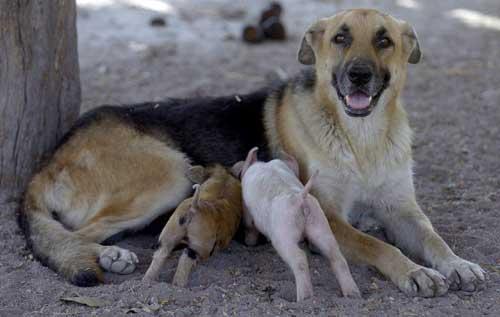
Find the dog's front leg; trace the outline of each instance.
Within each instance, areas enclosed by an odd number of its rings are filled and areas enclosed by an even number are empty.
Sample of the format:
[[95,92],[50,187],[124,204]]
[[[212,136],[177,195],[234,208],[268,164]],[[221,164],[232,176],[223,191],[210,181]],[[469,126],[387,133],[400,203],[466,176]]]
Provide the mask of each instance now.
[[397,248],[391,245],[362,232],[356,229],[349,224],[340,213],[341,207],[350,205],[341,199],[349,195],[334,195],[323,188],[319,187],[314,193],[327,217],[334,235],[338,242],[344,256],[353,261],[374,266],[383,274],[399,287],[399,289],[408,295],[427,297],[439,296],[445,293],[448,288],[442,275],[438,272],[432,269],[426,268],[413,262],[408,258]]
[[380,212],[380,218],[389,235],[396,245],[409,253],[422,259],[445,276],[450,289],[457,290],[474,291],[483,288],[485,279],[481,266],[465,260],[454,254],[454,253],[446,243],[435,231],[430,221],[417,204],[412,194],[406,199],[400,198],[392,199],[388,205],[383,206]]
[[443,277],[439,272],[419,265],[413,262],[401,253],[399,249],[380,240],[359,231],[343,220],[339,216],[332,215],[329,220],[330,225],[344,255],[349,259],[357,262],[374,266],[394,283],[398,286],[399,289],[408,295],[412,296],[431,297],[444,295],[448,288]]

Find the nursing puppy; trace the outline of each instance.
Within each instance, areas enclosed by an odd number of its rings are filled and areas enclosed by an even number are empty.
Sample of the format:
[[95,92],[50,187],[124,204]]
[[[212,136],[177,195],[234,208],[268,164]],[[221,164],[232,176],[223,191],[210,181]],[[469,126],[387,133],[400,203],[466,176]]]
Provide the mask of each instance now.
[[242,211],[241,186],[239,181],[220,165],[216,165],[206,170],[209,177],[202,185],[194,185],[195,191],[194,196],[183,201],[177,208],[162,231],[159,238],[160,246],[153,256],[153,260],[143,279],[144,280],[153,280],[157,279],[162,266],[174,248],[181,242],[188,246],[181,255],[177,269],[173,279],[175,285],[183,287],[187,285],[190,272],[199,260],[205,260],[216,251],[227,247],[235,234],[240,223]]
[[327,220],[318,202],[309,192],[316,176],[317,172],[311,177],[305,187],[301,183],[298,178],[298,165],[294,158],[286,156],[284,160],[275,159],[267,163],[257,161],[257,148],[253,148],[249,153],[244,163],[241,167],[241,173],[244,207],[244,222],[246,229],[245,243],[252,245],[256,243],[259,231],[272,241],[273,245],[281,257],[291,268],[295,276],[297,292],[297,302],[313,296],[312,286],[306,254],[299,248],[298,243],[305,237],[327,257],[336,276],[344,296],[360,296],[359,290],[351,275],[347,263],[340,250],[336,240],[331,231]]

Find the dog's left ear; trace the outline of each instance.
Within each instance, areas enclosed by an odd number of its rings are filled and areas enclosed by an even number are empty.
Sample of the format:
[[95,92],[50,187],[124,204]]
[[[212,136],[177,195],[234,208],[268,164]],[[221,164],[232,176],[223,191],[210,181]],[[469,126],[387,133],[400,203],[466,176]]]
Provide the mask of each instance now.
[[418,38],[416,32],[412,26],[408,23],[403,21],[402,24],[402,28],[403,42],[406,52],[409,52],[408,62],[412,64],[418,64],[421,59],[422,54],[420,48]]
[[301,45],[298,54],[298,59],[301,64],[307,65],[311,65],[315,64],[316,60],[315,53],[315,47],[317,47],[322,35],[324,34],[326,25],[326,19],[321,19],[310,26],[304,35],[302,39]]

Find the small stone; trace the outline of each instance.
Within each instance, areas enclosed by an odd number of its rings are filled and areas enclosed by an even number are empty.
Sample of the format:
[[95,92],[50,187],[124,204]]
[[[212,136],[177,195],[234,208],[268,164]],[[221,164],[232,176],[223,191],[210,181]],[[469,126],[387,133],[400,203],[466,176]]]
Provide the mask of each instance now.
[[153,27],[165,27],[167,25],[166,20],[164,17],[155,17],[151,19],[150,24]]

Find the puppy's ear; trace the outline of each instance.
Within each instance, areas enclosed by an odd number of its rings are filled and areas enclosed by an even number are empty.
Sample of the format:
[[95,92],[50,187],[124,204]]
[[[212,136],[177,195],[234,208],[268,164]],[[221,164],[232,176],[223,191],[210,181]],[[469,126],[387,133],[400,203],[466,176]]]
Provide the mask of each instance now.
[[402,20],[402,26],[403,46],[406,53],[409,54],[408,63],[415,64],[419,63],[421,59],[422,54],[420,48],[420,46],[416,32],[412,26],[408,23]]
[[279,157],[294,173],[298,178],[299,176],[299,166],[297,161],[294,157],[283,151],[280,151],[279,156]]
[[239,179],[240,179],[241,173],[243,169],[244,161],[240,161],[236,163],[231,167],[230,171],[233,176]]
[[301,64],[307,65],[311,65],[315,64],[316,60],[315,50],[316,50],[323,35],[325,31],[326,25],[326,19],[322,19],[312,24],[303,36],[300,48],[298,52],[298,59]]
[[186,173],[186,177],[192,182],[196,184],[200,184],[204,182],[208,178],[208,174],[206,170],[203,166],[199,165],[194,165],[196,166],[191,166],[187,171]]

